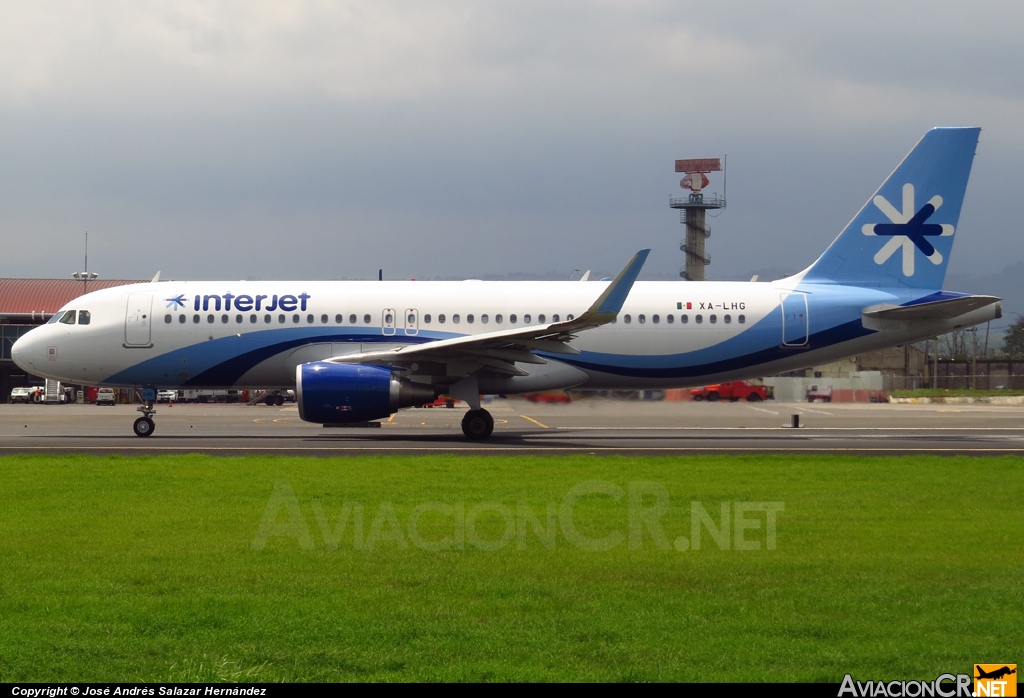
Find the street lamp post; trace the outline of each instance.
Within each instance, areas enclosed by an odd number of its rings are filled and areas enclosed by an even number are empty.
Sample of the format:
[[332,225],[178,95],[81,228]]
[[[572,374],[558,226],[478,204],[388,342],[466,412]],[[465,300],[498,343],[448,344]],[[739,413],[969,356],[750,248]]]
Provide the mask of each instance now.
[[85,235],[85,252],[84,263],[85,270],[80,272],[74,272],[72,275],[73,278],[83,281],[83,295],[87,293],[87,285],[89,280],[98,278],[98,274],[94,272],[90,273],[88,270],[88,234],[86,230]]

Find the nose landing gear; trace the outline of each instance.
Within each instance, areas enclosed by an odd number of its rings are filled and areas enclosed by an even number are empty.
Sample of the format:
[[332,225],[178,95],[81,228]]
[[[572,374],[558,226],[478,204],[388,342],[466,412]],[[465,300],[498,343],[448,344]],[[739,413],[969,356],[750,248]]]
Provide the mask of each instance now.
[[137,437],[148,437],[153,433],[155,426],[152,416],[156,414],[156,410],[153,402],[148,402],[143,406],[136,409],[144,415],[136,419],[133,425],[133,430]]

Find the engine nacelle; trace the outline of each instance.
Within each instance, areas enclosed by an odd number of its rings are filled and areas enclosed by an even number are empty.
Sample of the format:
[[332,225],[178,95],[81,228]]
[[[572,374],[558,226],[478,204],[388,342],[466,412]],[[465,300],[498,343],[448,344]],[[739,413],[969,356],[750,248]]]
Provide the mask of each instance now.
[[343,364],[324,362],[309,362],[296,367],[296,399],[301,420],[322,424],[362,422],[387,417],[400,408],[429,402],[436,397],[432,387],[396,379],[389,368],[375,365]]

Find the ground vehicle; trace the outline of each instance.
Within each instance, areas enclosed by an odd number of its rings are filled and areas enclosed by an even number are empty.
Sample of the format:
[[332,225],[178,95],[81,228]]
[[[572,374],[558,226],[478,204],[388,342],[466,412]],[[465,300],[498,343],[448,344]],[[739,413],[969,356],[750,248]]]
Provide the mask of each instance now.
[[813,402],[817,399],[821,399],[825,402],[831,402],[832,388],[831,386],[822,386],[812,385],[806,392],[806,398],[808,402]]
[[431,402],[426,403],[422,405],[418,405],[417,407],[429,408],[436,407],[454,408],[456,402],[458,401],[446,395],[441,395]]
[[690,393],[695,401],[706,400],[713,402],[723,398],[733,402],[740,400],[755,402],[769,399],[769,390],[764,385],[754,385],[744,381],[736,381],[727,383],[715,384],[696,389],[692,389]]
[[33,397],[36,396],[36,388],[32,387],[17,387],[11,390],[10,399],[11,403],[28,403],[33,401]]
[[98,389],[96,394],[95,405],[101,405],[105,404],[112,405],[116,404],[115,389],[104,387]]
[[235,403],[239,401],[242,391],[235,390],[195,389],[186,389],[180,391],[180,396],[176,399],[186,403]]
[[529,393],[524,394],[524,397],[531,402],[539,403],[563,404],[572,402],[572,398],[563,391],[544,391],[546,392]]
[[275,405],[280,406],[287,402],[295,402],[295,390],[290,390],[271,391],[267,391],[262,400],[266,405],[270,406]]
[[157,402],[162,402],[169,403],[173,401],[177,401],[177,390],[158,390],[156,397]]

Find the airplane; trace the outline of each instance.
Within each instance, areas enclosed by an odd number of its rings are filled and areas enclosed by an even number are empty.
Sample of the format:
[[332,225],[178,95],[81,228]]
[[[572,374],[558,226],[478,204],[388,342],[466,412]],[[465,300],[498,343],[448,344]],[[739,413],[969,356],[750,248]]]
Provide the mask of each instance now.
[[649,250],[640,250],[611,282],[547,281],[163,281],[108,288],[78,297],[14,344],[11,358],[28,373],[69,383],[140,389],[146,401],[133,428],[138,437],[154,433],[155,389],[210,388],[295,389],[300,418],[317,424],[366,423],[447,394],[470,405],[461,425],[468,440],[488,439],[495,425],[480,397],[572,388],[632,390],[691,387],[793,371],[869,351],[913,342],[1001,317],[1001,298],[942,290],[980,128],[931,128],[819,258],[798,274],[769,282],[637,282]]
[[979,674],[974,678],[979,679],[993,679],[997,680],[1006,676],[1011,675],[1016,673],[1016,668],[1012,669],[1008,666],[1004,666],[990,672],[986,672],[976,665],[976,669]]

